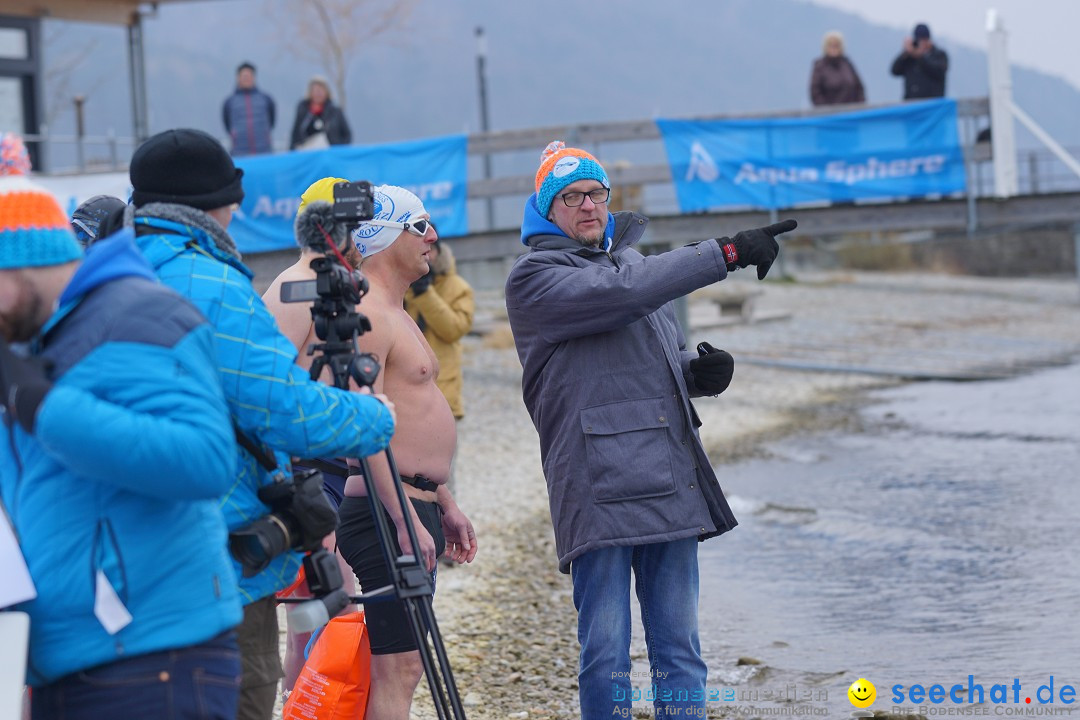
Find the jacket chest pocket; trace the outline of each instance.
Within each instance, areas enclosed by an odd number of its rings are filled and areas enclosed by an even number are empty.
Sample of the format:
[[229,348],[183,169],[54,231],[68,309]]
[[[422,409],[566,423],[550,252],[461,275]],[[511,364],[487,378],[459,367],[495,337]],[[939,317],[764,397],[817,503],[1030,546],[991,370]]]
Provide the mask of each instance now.
[[580,411],[581,427],[584,432],[589,480],[595,502],[615,502],[666,495],[675,491],[670,448],[669,410],[665,410],[662,397],[617,402],[585,408]]

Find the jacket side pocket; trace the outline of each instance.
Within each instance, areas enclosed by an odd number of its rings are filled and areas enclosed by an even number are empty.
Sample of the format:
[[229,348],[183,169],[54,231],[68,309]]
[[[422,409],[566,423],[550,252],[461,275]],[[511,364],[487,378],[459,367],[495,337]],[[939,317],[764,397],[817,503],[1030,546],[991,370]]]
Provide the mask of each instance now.
[[670,452],[670,434],[668,412],[664,408],[663,398],[650,398],[615,402],[581,409],[580,415],[581,425],[585,440],[589,479],[596,502],[618,502],[664,495],[674,492],[673,470]]

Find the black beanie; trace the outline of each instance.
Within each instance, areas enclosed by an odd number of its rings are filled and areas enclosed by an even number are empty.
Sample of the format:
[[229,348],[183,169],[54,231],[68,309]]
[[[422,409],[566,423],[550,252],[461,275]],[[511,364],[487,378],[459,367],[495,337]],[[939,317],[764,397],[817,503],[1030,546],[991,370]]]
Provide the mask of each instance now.
[[154,202],[175,203],[203,210],[210,210],[242,202],[244,195],[241,182],[243,170],[236,168],[230,155],[214,137],[203,131],[192,129],[176,129],[162,132],[150,138],[137,149],[132,157],[129,170],[133,191],[131,202],[137,207]]

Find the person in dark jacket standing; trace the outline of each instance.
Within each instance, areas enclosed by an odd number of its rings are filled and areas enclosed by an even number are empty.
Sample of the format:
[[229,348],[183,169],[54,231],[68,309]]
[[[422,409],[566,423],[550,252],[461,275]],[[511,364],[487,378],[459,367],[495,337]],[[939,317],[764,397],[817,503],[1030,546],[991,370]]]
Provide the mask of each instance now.
[[862,82],[854,66],[844,54],[843,35],[837,31],[831,31],[825,34],[823,45],[823,56],[814,62],[810,84],[811,103],[815,106],[839,104],[862,103],[866,101]]
[[796,228],[794,220],[645,257],[633,247],[643,236],[648,219],[633,212],[608,213],[610,183],[602,165],[589,153],[554,142],[545,149],[535,181],[536,192],[526,201],[521,236],[529,251],[517,260],[504,287],[508,316],[523,371],[523,397],[538,433],[560,568],[572,576],[580,645],[579,692],[582,719],[592,720],[630,714],[630,571],[634,572],[655,690],[657,716],[704,716],[707,668],[701,657],[697,628],[697,542],[732,529],[736,524],[696,432],[690,397],[723,393],[732,377],[733,357],[702,342],[697,353],[688,351],[671,302],[698,288],[723,280],[731,270],[755,264],[762,280],[779,251],[774,235]]
[[291,133],[290,150],[315,149],[332,145],[350,144],[352,138],[351,131],[342,109],[333,103],[327,81],[319,76],[314,76],[309,83],[307,96],[298,103],[296,114]]
[[948,67],[948,57],[946,52],[936,47],[932,41],[929,28],[926,24],[917,24],[911,37],[904,38],[903,50],[894,61],[891,70],[892,75],[904,78],[904,100],[944,97],[945,93],[945,84]]
[[236,88],[233,94],[226,99],[223,106],[223,121],[232,141],[232,155],[239,156],[268,153],[272,152],[272,133],[275,123],[275,103],[271,97],[256,87],[255,67],[250,62],[244,62],[238,67],[236,77]]

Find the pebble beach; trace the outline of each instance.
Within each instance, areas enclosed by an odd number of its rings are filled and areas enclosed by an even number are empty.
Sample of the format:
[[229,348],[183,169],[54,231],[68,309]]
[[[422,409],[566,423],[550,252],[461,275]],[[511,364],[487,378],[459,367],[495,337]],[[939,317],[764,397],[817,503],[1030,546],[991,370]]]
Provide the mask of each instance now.
[[[694,401],[704,424],[700,434],[723,486],[725,464],[762,453],[764,443],[790,434],[841,429],[857,432],[857,412],[868,391],[920,378],[967,379],[1007,376],[1080,359],[1080,287],[1075,278],[998,279],[926,274],[844,273],[805,274],[782,282],[753,283],[738,276],[690,296],[688,344],[704,339],[733,353],[736,360],[735,380],[723,396]],[[499,292],[477,294],[477,327],[484,331],[465,339],[464,358],[466,417],[459,425],[456,498],[477,529],[479,551],[472,565],[439,568],[435,610],[467,716],[477,720],[520,718],[559,720],[577,717],[576,620],[569,577],[558,572],[537,438],[520,396],[520,370]],[[755,297],[753,311],[744,317],[721,317],[715,295],[730,288],[764,292]],[[422,681],[414,702],[413,718],[435,718],[426,684]],[[638,631],[632,649],[636,669],[646,655]],[[726,660],[732,666],[753,661],[733,649]],[[724,544],[724,536],[708,542]]]

